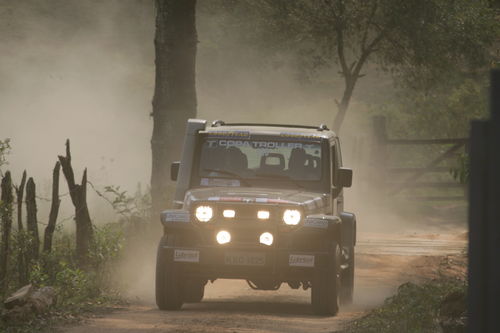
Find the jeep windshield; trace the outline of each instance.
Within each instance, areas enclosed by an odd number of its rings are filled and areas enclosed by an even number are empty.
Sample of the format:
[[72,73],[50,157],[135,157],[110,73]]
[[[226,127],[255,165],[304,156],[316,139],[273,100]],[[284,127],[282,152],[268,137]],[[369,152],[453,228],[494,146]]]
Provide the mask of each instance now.
[[207,135],[202,138],[198,172],[201,186],[226,186],[255,185],[262,186],[262,182],[287,182],[303,188],[305,183],[319,183],[322,179],[322,146],[320,141],[286,141],[272,136],[245,138],[214,138]]

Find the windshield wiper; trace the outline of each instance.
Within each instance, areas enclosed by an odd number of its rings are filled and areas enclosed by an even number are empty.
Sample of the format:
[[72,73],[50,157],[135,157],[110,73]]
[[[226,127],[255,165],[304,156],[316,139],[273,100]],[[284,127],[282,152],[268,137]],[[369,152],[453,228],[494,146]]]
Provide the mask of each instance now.
[[226,175],[234,177],[241,181],[241,182],[247,186],[250,186],[247,180],[246,180],[239,174],[228,170],[211,168],[205,168],[201,171],[215,172]]
[[274,178],[278,178],[288,180],[292,182],[294,184],[301,188],[305,188],[303,185],[298,182],[299,181],[287,175],[282,174],[266,173],[256,173],[255,176],[259,177]]

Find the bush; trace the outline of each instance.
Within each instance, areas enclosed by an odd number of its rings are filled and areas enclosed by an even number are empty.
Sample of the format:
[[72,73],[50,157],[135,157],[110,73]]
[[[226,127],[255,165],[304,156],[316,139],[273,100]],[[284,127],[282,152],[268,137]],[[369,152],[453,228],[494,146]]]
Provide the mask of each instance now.
[[[102,302],[110,297],[118,296],[118,291],[111,289],[111,278],[114,272],[113,263],[119,258],[124,242],[123,234],[117,225],[110,224],[100,227],[96,227],[90,250],[90,258],[88,266],[80,269],[74,251],[74,236],[63,232],[59,230],[55,233],[53,247],[50,253],[42,252],[37,260],[31,261],[28,265],[28,282],[38,287],[51,286],[56,289],[58,297],[57,307],[74,306],[87,302]],[[20,287],[20,278],[18,270],[19,258],[25,254],[30,242],[30,237],[25,231],[15,233],[12,257],[9,274],[11,278],[7,291],[11,292]]]
[[465,291],[466,287],[464,282],[460,280],[445,278],[440,278],[420,285],[412,283],[406,283],[400,286],[396,295],[387,299],[382,306],[370,312],[365,316],[360,319],[353,322],[346,327],[345,333],[416,333],[427,332],[425,333],[441,332],[438,320],[440,304],[446,296],[457,291]]

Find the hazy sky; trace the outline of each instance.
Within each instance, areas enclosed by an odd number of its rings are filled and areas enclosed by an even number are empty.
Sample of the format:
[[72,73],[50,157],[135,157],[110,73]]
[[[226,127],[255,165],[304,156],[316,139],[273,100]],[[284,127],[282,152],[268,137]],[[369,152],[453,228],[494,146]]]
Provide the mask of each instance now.
[[[120,185],[132,191],[138,182],[148,184],[150,175],[150,143],[152,120],[149,116],[154,85],[154,9],[152,0],[0,0],[0,138],[12,138],[12,153],[8,158],[17,183],[23,168],[37,180],[39,191],[49,194],[51,170],[58,154],[64,153],[65,138],[71,139],[76,174],[79,178],[85,165],[89,170],[89,179],[98,185]],[[239,44],[238,32],[234,32],[223,44],[213,45],[217,17],[199,14],[197,25],[199,41],[197,65],[197,92],[200,118],[253,122],[305,123],[310,124],[331,123],[335,108],[334,99],[341,91],[328,90],[336,85],[329,83],[319,90],[299,84],[293,70],[282,67],[271,71],[247,62],[249,58],[244,56],[249,49]],[[356,122],[356,109],[364,107],[355,99],[347,119],[345,136],[349,137],[349,125]],[[370,78],[360,83],[357,96],[363,96],[363,85],[368,86],[378,79]]]

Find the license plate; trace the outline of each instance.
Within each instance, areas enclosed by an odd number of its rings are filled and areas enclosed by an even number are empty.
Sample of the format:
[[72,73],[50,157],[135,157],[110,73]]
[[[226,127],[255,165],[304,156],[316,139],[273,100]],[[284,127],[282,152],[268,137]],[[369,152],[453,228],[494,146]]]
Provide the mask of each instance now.
[[306,267],[314,267],[314,263],[315,259],[314,255],[298,255],[292,254],[290,255],[289,256],[289,266]]
[[265,253],[259,253],[237,252],[225,253],[225,265],[233,265],[256,266],[261,266],[265,265]]
[[177,262],[187,262],[198,263],[199,261],[199,251],[193,250],[187,250],[175,249],[174,254],[174,261]]

